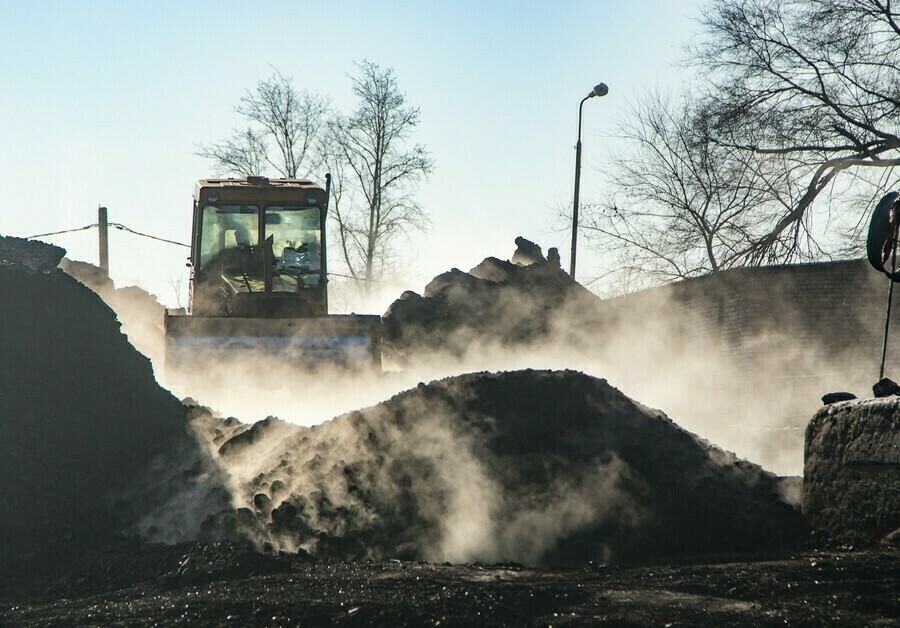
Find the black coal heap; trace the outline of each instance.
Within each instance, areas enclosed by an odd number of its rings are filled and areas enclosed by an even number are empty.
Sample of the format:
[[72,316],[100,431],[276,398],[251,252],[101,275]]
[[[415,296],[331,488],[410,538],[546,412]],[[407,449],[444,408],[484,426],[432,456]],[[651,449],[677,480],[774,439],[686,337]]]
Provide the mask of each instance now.
[[6,237],[0,239],[0,473],[6,485],[0,496],[0,568],[19,568],[40,556],[50,556],[107,540],[121,524],[112,507],[117,493],[128,488],[154,457],[185,437],[182,403],[156,384],[149,360],[134,349],[120,332],[115,314],[96,294],[56,267],[65,251],[42,243]]

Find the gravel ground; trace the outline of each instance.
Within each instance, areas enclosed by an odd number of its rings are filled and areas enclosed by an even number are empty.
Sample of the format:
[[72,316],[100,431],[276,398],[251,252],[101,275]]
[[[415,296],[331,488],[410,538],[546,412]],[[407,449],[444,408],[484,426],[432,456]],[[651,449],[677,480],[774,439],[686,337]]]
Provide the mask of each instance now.
[[788,625],[900,625],[900,551],[800,552],[781,556],[721,557],[714,561],[613,565],[593,564],[562,570],[536,570],[513,564],[489,565],[451,565],[393,560],[354,562],[311,561],[299,555],[262,555],[235,544],[221,542],[172,546],[121,545],[84,557],[78,569],[68,564],[65,577],[36,578],[29,591],[0,595],[0,624],[30,626],[119,625],[419,625],[728,625],[733,626]]

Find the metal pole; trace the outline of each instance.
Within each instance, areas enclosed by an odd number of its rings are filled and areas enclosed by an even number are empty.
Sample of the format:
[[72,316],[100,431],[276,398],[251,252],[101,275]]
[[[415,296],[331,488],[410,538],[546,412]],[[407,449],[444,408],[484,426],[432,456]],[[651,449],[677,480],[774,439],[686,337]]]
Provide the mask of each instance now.
[[99,206],[98,211],[99,251],[99,265],[105,276],[109,278],[108,240],[108,228],[107,207]]
[[879,381],[884,378],[884,372],[889,331],[892,301],[893,286],[895,282],[893,278],[896,268],[897,247],[898,245],[897,238],[900,231],[900,219],[894,224],[894,212],[898,209],[896,204],[891,214],[892,222],[892,230],[893,238],[891,275],[888,296],[887,310],[885,324],[882,355],[879,376]]
[[325,307],[325,314],[328,315],[328,290],[327,286],[328,282],[327,259],[327,230],[326,225],[330,206],[330,202],[332,190],[332,174],[329,172],[325,174],[326,188],[325,187],[326,196],[324,206],[322,209],[320,221],[321,233],[320,253],[321,257],[321,264],[320,269],[321,273],[320,280],[320,288],[322,291]]
[[581,140],[582,118],[583,105],[587,99],[591,97],[590,95],[582,99],[579,106],[578,125],[578,136],[576,146],[575,185],[574,188],[573,213],[573,221],[571,241],[570,275],[574,281],[575,276],[577,235],[579,204],[581,158],[582,143]]

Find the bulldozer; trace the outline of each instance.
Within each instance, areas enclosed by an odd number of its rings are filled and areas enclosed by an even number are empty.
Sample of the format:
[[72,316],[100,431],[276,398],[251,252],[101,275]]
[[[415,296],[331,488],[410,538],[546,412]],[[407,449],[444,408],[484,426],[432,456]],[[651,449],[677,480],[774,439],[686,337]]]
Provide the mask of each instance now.
[[329,315],[326,224],[331,185],[331,175],[326,175],[325,189],[309,180],[254,177],[239,179],[206,179],[198,181],[194,190],[191,246],[189,300],[187,310],[167,310],[165,316],[166,374],[195,372],[200,365],[225,366],[249,357],[262,359],[264,364],[296,366],[311,370],[326,367],[381,369],[381,321],[378,315]]

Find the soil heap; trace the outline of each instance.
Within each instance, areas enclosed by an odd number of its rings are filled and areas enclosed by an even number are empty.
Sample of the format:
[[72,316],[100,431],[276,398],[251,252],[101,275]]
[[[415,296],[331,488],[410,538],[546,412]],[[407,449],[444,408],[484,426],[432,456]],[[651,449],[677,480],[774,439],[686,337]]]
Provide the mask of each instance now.
[[308,429],[270,418],[249,427],[233,421],[214,420],[206,410],[195,408],[193,423],[217,444],[216,463],[231,476],[234,507],[206,519],[202,534],[209,539],[251,540],[261,547],[347,558],[396,558],[438,561],[509,561],[545,565],[689,554],[730,552],[782,545],[794,541],[801,527],[798,509],[784,501],[780,478],[712,446],[677,426],[660,412],[642,407],[603,381],[575,372],[528,371],[470,374],[418,386],[373,407],[347,414]]
[[180,402],[156,384],[149,360],[135,350],[121,333],[115,314],[97,295],[56,267],[65,252],[60,248],[16,238],[0,237],[0,285],[4,286],[0,306],[0,474],[6,483],[0,498],[0,573],[9,569],[22,570],[67,551],[108,540],[123,522],[112,506],[115,495],[133,486],[153,457],[185,439],[184,409]]
[[431,350],[460,356],[473,347],[486,342],[503,346],[531,343],[554,332],[555,337],[566,338],[569,331],[556,323],[571,314],[585,327],[592,327],[601,320],[600,299],[575,281],[561,269],[557,249],[550,249],[548,256],[544,257],[539,246],[519,236],[515,241],[518,247],[510,262],[490,256],[467,273],[455,268],[434,278],[425,288],[423,296],[407,290],[389,308],[383,317],[384,344],[387,350],[402,359]]

